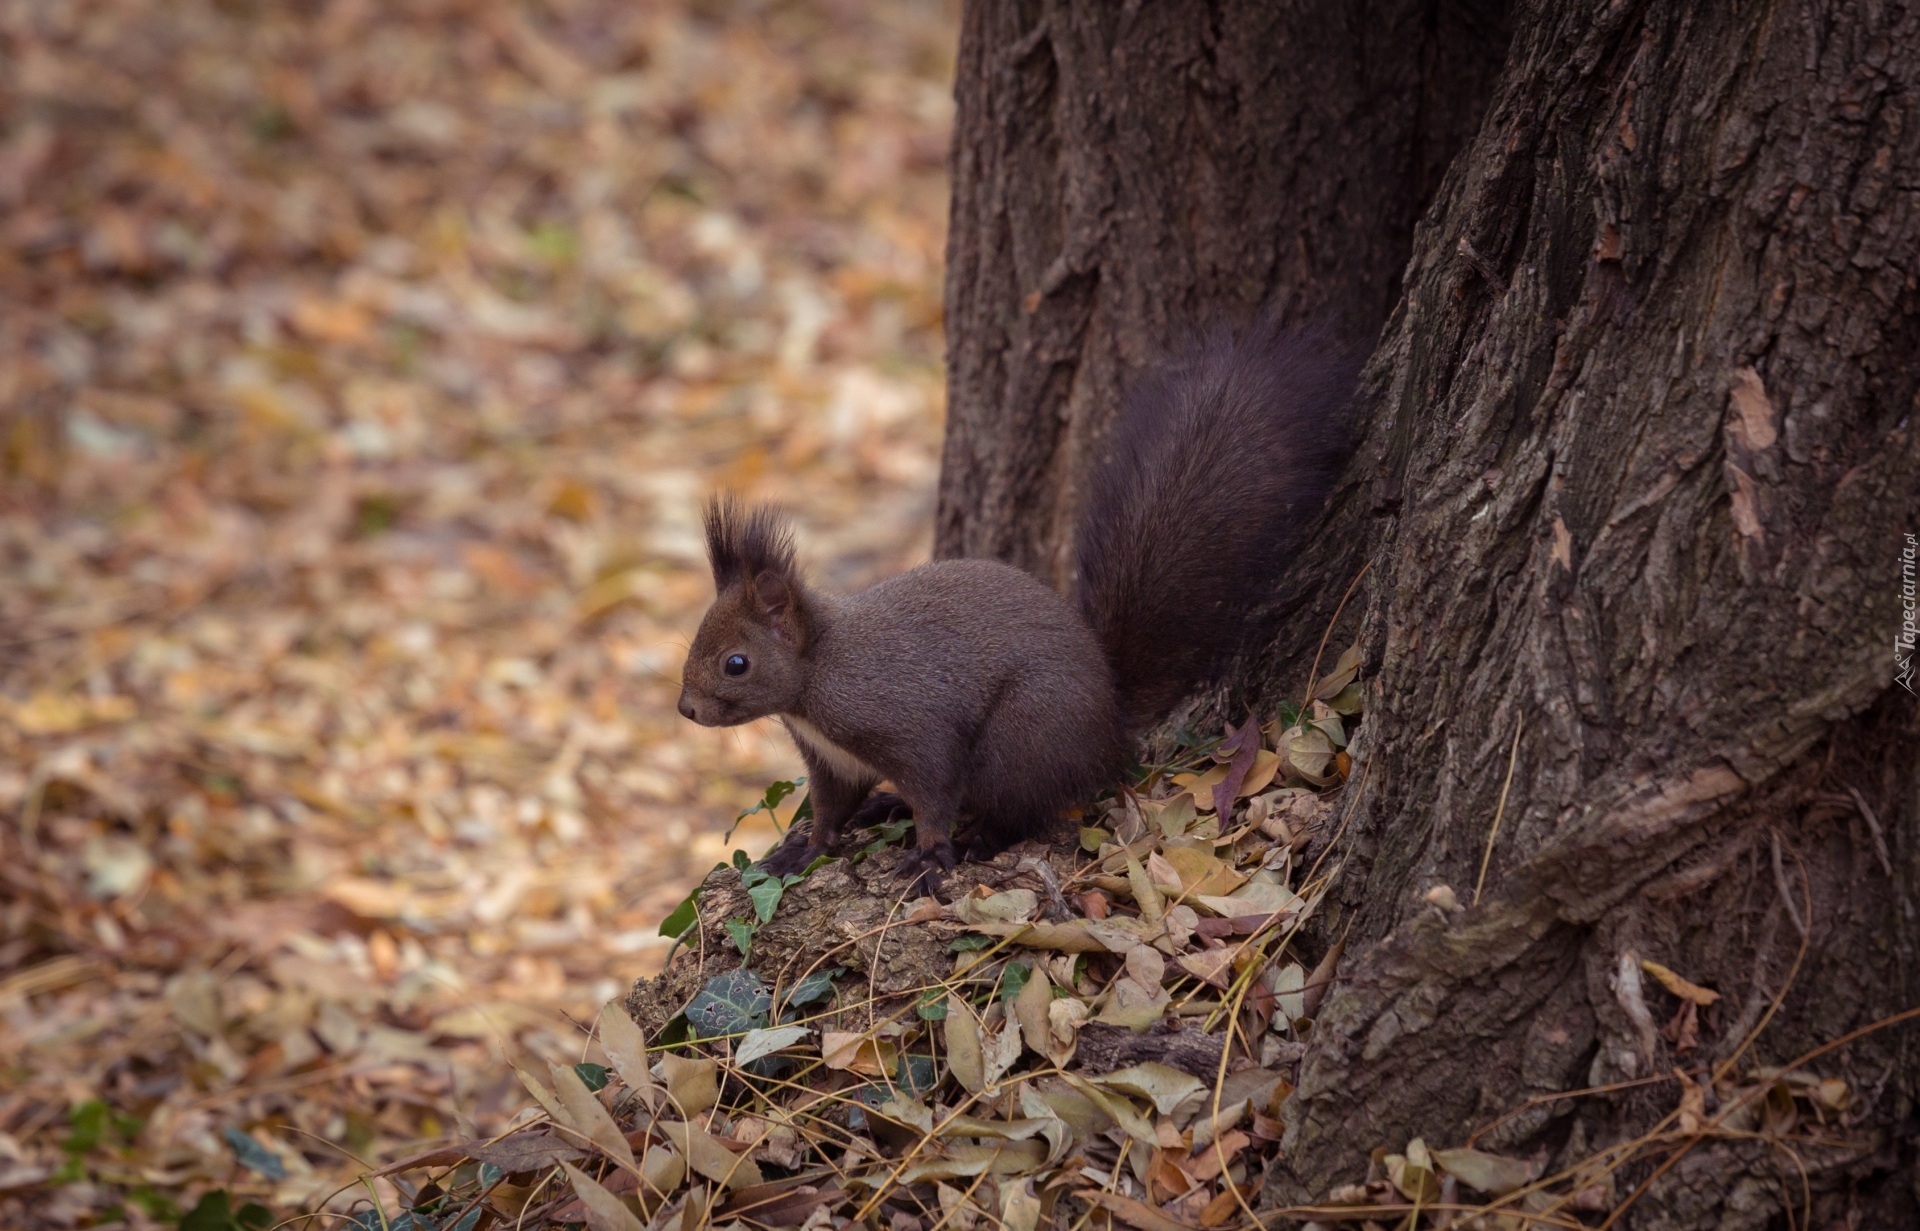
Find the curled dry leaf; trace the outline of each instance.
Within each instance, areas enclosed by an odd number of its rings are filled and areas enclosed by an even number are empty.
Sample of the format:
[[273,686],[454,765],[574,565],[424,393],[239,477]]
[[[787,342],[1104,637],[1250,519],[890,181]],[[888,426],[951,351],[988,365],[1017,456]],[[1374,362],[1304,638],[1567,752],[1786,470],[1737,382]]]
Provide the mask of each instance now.
[[1328,774],[1337,750],[1325,731],[1314,725],[1297,725],[1287,729],[1283,734],[1282,748],[1288,765],[1296,775],[1316,785],[1325,785],[1333,780]]
[[1336,696],[1354,682],[1363,660],[1361,648],[1357,644],[1346,648],[1326,676],[1318,682],[1312,693],[1312,698],[1317,701],[1327,701]]
[[1160,1115],[1174,1116],[1183,1111],[1190,1112],[1198,1107],[1206,1089],[1205,1085],[1193,1075],[1163,1064],[1148,1062],[1138,1064],[1090,1079],[1095,1087],[1148,1098]]
[[[897,1046],[889,1041],[876,1038],[872,1032],[822,1031],[822,1062],[828,1069],[852,1072],[871,1077],[884,1078],[891,1074],[897,1062]],[[949,1015],[954,1011],[950,1004]]]
[[1651,975],[1667,990],[1676,996],[1701,1007],[1706,1007],[1716,1002],[1720,997],[1719,993],[1691,982],[1664,965],[1648,959],[1641,959],[1640,966],[1643,971]]
[[1159,950],[1150,945],[1138,944],[1127,950],[1124,960],[1126,972],[1133,981],[1144,988],[1151,989],[1160,987],[1165,979],[1166,959]]
[[1419,1204],[1429,1205],[1440,1200],[1441,1185],[1433,1170],[1433,1162],[1421,1138],[1415,1138],[1407,1144],[1406,1154],[1388,1154],[1383,1161],[1390,1182],[1409,1200]]
[[1538,1163],[1505,1157],[1472,1149],[1445,1149],[1432,1151],[1433,1160],[1443,1170],[1471,1188],[1495,1196],[1503,1196],[1528,1184],[1538,1177],[1543,1165]]
[[595,1231],[646,1231],[645,1226],[623,1200],[570,1163],[562,1162],[560,1166],[585,1210],[589,1226]]
[[1232,981],[1232,968],[1236,950],[1227,947],[1183,955],[1175,960],[1180,968],[1203,982],[1220,989],[1227,989]]
[[1122,1222],[1141,1231],[1193,1231],[1189,1225],[1169,1217],[1153,1207],[1133,1198],[1099,1189],[1081,1189],[1074,1192],[1075,1197],[1109,1211]]
[[757,1028],[749,1032],[738,1041],[734,1056],[735,1064],[746,1065],[795,1045],[811,1033],[808,1027],[796,1025],[777,1027]]
[[1091,1011],[1083,1001],[1071,997],[1052,1000],[1048,1007],[1048,1044],[1044,1052],[1055,1065],[1063,1067],[1069,1062],[1076,1048],[1079,1029],[1090,1019]]
[[946,909],[952,917],[969,924],[994,923],[1016,923],[1030,918],[1038,906],[1038,897],[1034,891],[1021,887],[983,896],[965,895]]
[[903,1171],[899,1182],[908,1185],[933,1180],[951,1180],[986,1175],[1018,1175],[1028,1173],[1039,1167],[1046,1156],[1046,1148],[1041,1142],[1019,1141],[979,1145],[957,1142],[946,1144],[946,1158],[912,1164]]
[[1089,921],[1071,921],[1066,923],[996,924],[974,925],[970,930],[991,936],[1010,937],[1023,947],[1065,953],[1082,953],[1106,951],[1111,947],[1090,929]]
[[679,1189],[686,1176],[686,1162],[684,1156],[657,1142],[649,1141],[640,1158],[641,1193],[643,1202],[651,1205],[663,1203],[666,1198]]
[[1143,865],[1145,869],[1149,883],[1162,894],[1180,895],[1184,889],[1179,874],[1158,849],[1149,853]]
[[600,1018],[600,1035],[602,1047],[622,1081],[641,1098],[650,1110],[658,1110],[661,1093],[654,1081],[649,1067],[644,1039],[639,1028],[618,1001],[611,1001],[603,1008]]
[[1041,1204],[1031,1190],[1031,1182],[1025,1179],[1008,1179],[999,1185],[1001,1202],[1000,1222],[1005,1231],[1036,1231],[1042,1212]]
[[740,1188],[763,1183],[763,1177],[757,1165],[748,1157],[732,1153],[707,1131],[690,1122],[663,1121],[655,1127],[683,1155],[694,1172],[729,1188]]
[[1227,772],[1222,780],[1214,785],[1207,805],[1224,820],[1236,798],[1241,797],[1243,785],[1260,749],[1260,727],[1257,719],[1250,715],[1238,729],[1231,729],[1214,754],[1216,759],[1225,762]]
[[565,1113],[565,1123],[629,1171],[637,1171],[637,1164],[624,1134],[605,1107],[587,1087],[571,1065],[557,1064],[550,1066],[556,1100]]
[[[1284,885],[1257,877],[1225,896],[1195,893],[1193,900],[1218,915],[1230,918],[1252,915],[1260,916],[1299,912],[1304,906],[1303,900]],[[1269,875],[1263,872],[1260,877]]]
[[1146,870],[1137,859],[1130,855],[1125,860],[1128,884],[1133,898],[1140,909],[1143,920],[1149,924],[1157,924],[1165,912],[1165,903],[1161,893],[1154,885]]
[[522,1084],[548,1114],[559,1124],[572,1127],[569,1114],[548,1086],[524,1067],[515,1064],[514,1069]]
[[1043,965],[1036,965],[1015,999],[1013,1007],[1026,1047],[1037,1054],[1046,1055],[1050,1044],[1048,1009],[1053,1000],[1051,982]]
[[550,1132],[529,1131],[513,1134],[499,1141],[470,1144],[463,1149],[464,1156],[496,1166],[504,1173],[527,1172],[547,1169],[562,1161],[576,1161],[587,1156],[587,1151]]
[[665,1086],[672,1107],[685,1117],[692,1117],[708,1110],[717,1104],[719,1098],[718,1067],[714,1060],[681,1056],[668,1053],[655,1065],[655,1072]]
[[1289,1023],[1309,1015],[1303,990],[1307,981],[1307,972],[1297,963],[1289,963],[1283,966],[1270,967],[1267,976],[1279,1016]]
[[986,1032],[982,1037],[983,1093],[996,1095],[1000,1081],[1019,1059],[1022,1049],[1021,1024],[1016,1018],[1010,1017],[1003,1019],[996,1031]]
[[1172,845],[1164,851],[1165,858],[1177,874],[1182,890],[1190,894],[1223,895],[1232,893],[1246,883],[1248,878],[1216,855],[1206,846]]
[[981,1094],[987,1086],[980,1025],[970,1006],[956,999],[950,999],[945,1024],[945,1043],[949,1065],[955,1078],[970,1094]]

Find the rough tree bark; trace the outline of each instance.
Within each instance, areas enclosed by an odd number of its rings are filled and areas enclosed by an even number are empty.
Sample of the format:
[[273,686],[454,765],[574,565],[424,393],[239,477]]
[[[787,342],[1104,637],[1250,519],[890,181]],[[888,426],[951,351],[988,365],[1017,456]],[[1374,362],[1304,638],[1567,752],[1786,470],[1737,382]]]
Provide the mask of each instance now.
[[[1894,679],[1903,549],[1920,526],[1920,114],[1920,15],[1912,5],[1781,0],[1735,6],[1540,0],[1515,15],[1511,44],[1446,5],[1406,5],[1350,22],[1325,7],[970,5],[963,34],[949,305],[951,424],[938,544],[1056,572],[1081,473],[1119,379],[1189,320],[1274,299],[1291,311],[1357,312],[1398,295],[1367,374],[1369,417],[1360,454],[1295,582],[1313,600],[1250,678],[1254,692],[1297,674],[1299,649],[1362,557],[1372,565],[1358,608],[1371,695],[1335,923],[1350,939],[1288,1114],[1290,1174],[1269,1178],[1271,1198],[1303,1198],[1359,1176],[1373,1147],[1450,1143],[1541,1096],[1726,1061],[1765,1022],[1740,1064],[1778,1063],[1920,1001],[1920,707]],[[1622,1226],[1799,1226],[1803,1168],[1819,1226],[1920,1226],[1915,1132],[1919,1033],[1879,1031],[1820,1062],[1854,1092],[1845,1128],[1790,1154],[1754,1141],[1702,1144],[1655,1182]],[[1645,1130],[1679,1101],[1669,1082],[1534,1104],[1480,1143],[1565,1164]],[[1426,155],[1451,139],[1421,105],[1447,29],[1500,62],[1487,110],[1415,231]],[[1725,994],[1701,1016],[1697,1051],[1649,1030],[1623,969],[1651,957]],[[1654,1169],[1638,1161],[1606,1181],[1618,1201]],[[1444,883],[1469,908],[1448,914],[1425,897]],[[1477,117],[1469,72],[1449,114]],[[1375,30],[1422,31],[1422,53]]]
[[1504,0],[1385,0],[1362,7],[1337,0],[1115,3],[1110,0],[968,4],[960,43],[948,275],[949,421],[936,530],[938,555],[994,555],[1056,578],[1072,566],[1061,551],[1079,504],[1082,477],[1125,377],[1162,354],[1179,331],[1269,306],[1292,318],[1340,321],[1367,344],[1393,305],[1416,217],[1479,118],[1507,39]]

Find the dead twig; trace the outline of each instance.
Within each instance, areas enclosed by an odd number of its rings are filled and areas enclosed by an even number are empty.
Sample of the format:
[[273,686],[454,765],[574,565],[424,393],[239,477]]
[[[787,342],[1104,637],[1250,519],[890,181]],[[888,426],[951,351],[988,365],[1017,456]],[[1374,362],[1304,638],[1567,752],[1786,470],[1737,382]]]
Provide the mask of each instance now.
[[1781,842],[1777,830],[1770,833],[1771,845],[1771,863],[1781,902],[1792,923],[1804,939],[1809,936],[1809,924],[1801,916],[1792,899],[1792,894],[1785,874]]
[[1481,861],[1471,904],[1477,906],[1480,901],[1494,846],[1501,824],[1517,760],[1517,752],[1523,728],[1517,722],[1510,750],[1509,762],[1495,814]]
[[1857,789],[1850,785],[1846,789],[1869,830],[1872,838],[1876,855],[1884,873],[1891,879],[1894,873],[1890,852],[1882,826],[1875,812]]

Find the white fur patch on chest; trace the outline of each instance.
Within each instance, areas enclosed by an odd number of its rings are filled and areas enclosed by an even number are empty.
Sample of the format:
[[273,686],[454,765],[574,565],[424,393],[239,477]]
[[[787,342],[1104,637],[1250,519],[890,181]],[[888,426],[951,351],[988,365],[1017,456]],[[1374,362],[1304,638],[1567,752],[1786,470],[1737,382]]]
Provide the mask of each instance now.
[[853,753],[833,742],[815,726],[803,719],[784,714],[783,720],[795,740],[829,766],[840,777],[855,781],[885,777]]

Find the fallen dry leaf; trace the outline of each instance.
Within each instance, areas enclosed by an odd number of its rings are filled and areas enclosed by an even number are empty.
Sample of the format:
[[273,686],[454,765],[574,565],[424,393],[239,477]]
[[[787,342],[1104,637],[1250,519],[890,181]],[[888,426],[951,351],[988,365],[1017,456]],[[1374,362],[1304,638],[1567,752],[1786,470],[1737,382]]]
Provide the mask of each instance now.
[[1663,965],[1648,959],[1641,959],[1640,968],[1652,976],[1671,993],[1680,998],[1702,1007],[1715,1003],[1720,997],[1720,993],[1695,984]]

